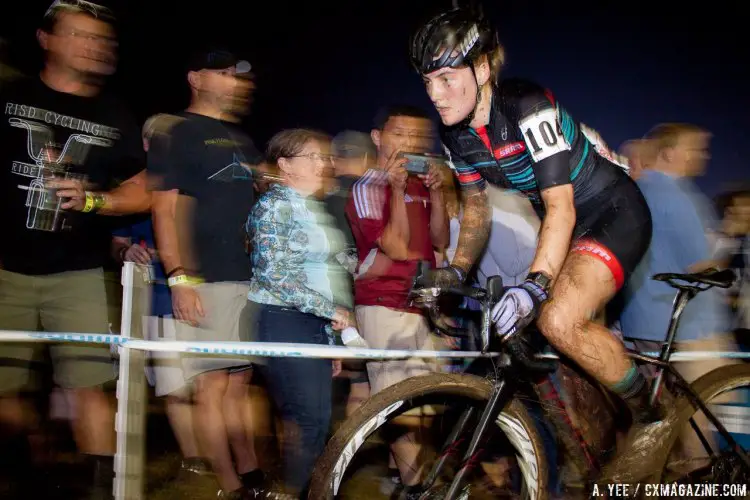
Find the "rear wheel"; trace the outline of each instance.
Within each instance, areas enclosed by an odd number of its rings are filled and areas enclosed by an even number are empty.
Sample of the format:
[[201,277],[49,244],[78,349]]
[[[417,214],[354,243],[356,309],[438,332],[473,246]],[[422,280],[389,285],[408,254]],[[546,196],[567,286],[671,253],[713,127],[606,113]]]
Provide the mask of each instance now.
[[[309,498],[317,500],[339,498],[387,498],[393,493],[378,487],[386,476],[391,437],[384,436],[395,428],[407,428],[419,446],[418,464],[423,486],[427,488],[421,499],[441,499],[450,483],[492,390],[491,381],[475,376],[436,373],[407,379],[373,396],[338,429],[317,463],[311,482]],[[520,402],[514,399],[496,419],[496,425],[489,428],[480,447],[483,451],[459,498],[496,498],[504,496],[539,500],[548,499],[548,467],[537,423]],[[464,429],[448,447],[444,445],[462,417],[466,418]],[[435,477],[431,484],[424,484],[426,477]],[[432,468],[435,463],[443,463],[440,468]]]
[[[659,458],[657,473],[650,480],[654,483],[678,483],[693,484],[705,482],[727,485],[729,489],[721,495],[731,498],[749,498],[750,470],[734,453],[729,450],[725,441],[705,419],[701,410],[695,408],[687,397],[680,397],[674,404],[676,420],[662,448],[664,452]],[[750,364],[736,364],[715,369],[696,380],[691,387],[723,424],[747,454],[749,448],[750,430]],[[691,418],[695,425],[691,430]],[[704,448],[709,444],[710,452]]]

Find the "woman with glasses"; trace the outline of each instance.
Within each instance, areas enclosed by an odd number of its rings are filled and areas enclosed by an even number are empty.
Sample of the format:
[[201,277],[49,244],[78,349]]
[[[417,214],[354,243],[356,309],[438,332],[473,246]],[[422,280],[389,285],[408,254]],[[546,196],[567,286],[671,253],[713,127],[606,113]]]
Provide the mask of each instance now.
[[[325,189],[326,177],[332,174],[328,137],[318,132],[302,129],[281,131],[269,141],[267,159],[269,164],[278,166],[280,181],[269,188],[256,203],[245,226],[252,244],[253,276],[250,287],[249,299],[260,305],[255,317],[258,341],[304,344],[329,344],[331,329],[338,330],[354,325],[352,310],[352,295],[347,279],[347,271],[335,260],[335,255],[343,250],[346,241],[332,216],[326,212],[322,199]],[[340,363],[323,359],[281,358],[266,358],[264,372],[270,392],[284,419],[284,482],[287,493],[299,496],[306,486],[316,458],[323,450],[330,423],[332,378],[340,369]]]

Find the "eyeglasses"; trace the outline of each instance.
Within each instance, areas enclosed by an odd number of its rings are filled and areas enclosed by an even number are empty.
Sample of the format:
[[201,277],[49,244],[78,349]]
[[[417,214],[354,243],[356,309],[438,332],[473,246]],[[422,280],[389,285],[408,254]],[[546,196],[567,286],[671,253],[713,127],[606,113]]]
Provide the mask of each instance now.
[[332,162],[335,157],[333,156],[335,155],[316,153],[312,153],[302,154],[290,156],[290,158],[306,158],[313,161]]
[[55,13],[61,10],[64,10],[76,12],[85,12],[97,18],[105,20],[114,20],[115,17],[113,12],[108,8],[98,4],[84,0],[55,0],[46,11],[44,17],[47,18],[55,15]]

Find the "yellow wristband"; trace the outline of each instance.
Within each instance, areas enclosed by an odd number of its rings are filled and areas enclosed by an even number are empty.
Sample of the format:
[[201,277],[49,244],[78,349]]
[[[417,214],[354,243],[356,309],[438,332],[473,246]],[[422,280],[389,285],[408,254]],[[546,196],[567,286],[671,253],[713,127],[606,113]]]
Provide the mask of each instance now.
[[175,286],[182,285],[187,285],[194,286],[202,283],[204,281],[199,278],[191,277],[183,274],[183,275],[174,276],[167,279],[167,283],[170,288]]
[[100,193],[95,193],[97,194],[92,194],[93,202],[93,209],[94,211],[98,211],[105,207],[107,202],[107,200],[104,194]]
[[87,191],[85,194],[85,203],[82,212],[86,213],[91,212],[94,208],[95,204],[94,195],[90,192]]

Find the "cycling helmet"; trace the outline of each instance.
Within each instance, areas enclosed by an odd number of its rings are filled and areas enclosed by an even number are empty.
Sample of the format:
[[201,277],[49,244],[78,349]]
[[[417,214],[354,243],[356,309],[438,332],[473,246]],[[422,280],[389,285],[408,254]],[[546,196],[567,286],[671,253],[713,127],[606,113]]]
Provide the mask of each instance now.
[[483,15],[472,10],[458,8],[438,15],[426,22],[411,38],[410,58],[413,65],[420,74],[427,74],[445,67],[456,68],[472,62],[478,55],[490,52],[497,46],[497,35]]

